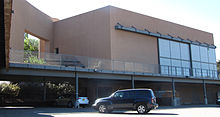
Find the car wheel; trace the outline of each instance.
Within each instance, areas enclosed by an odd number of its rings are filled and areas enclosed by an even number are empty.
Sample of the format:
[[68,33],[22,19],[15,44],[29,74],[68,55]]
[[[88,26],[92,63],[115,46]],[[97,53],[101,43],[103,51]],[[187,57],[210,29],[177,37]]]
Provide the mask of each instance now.
[[146,105],[142,104],[139,104],[137,107],[137,112],[141,114],[147,113],[148,109],[147,111]]
[[106,105],[102,104],[100,104],[98,108],[98,109],[100,113],[104,113],[108,112],[107,107]]
[[67,104],[68,109],[69,108],[72,108],[73,106],[73,104],[70,100]]

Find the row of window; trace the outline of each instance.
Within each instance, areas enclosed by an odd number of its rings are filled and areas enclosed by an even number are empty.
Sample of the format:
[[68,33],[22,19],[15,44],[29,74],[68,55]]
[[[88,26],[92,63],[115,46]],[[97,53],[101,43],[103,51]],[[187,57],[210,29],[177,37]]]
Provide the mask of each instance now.
[[113,98],[127,99],[137,97],[137,98],[140,97],[140,98],[147,97],[151,98],[154,94],[150,91],[148,90],[142,90],[138,91],[126,91],[116,92],[113,96],[115,97]]
[[[208,77],[206,76],[213,77],[217,77],[216,66],[215,49],[200,46],[191,44],[191,45],[179,42],[168,40],[158,38],[159,46],[159,54],[160,58],[161,72],[162,74],[173,75],[188,76],[192,75],[198,77]],[[190,58],[191,55],[191,60]],[[192,64],[192,69],[191,67]]]
[[196,45],[191,45],[191,51],[192,57],[192,61],[197,61],[209,63],[213,63],[216,64],[215,49],[204,47]]
[[177,42],[173,41],[171,41],[163,39],[159,39],[159,49],[160,57],[171,58],[175,59],[190,60],[189,47],[189,45],[187,44]]

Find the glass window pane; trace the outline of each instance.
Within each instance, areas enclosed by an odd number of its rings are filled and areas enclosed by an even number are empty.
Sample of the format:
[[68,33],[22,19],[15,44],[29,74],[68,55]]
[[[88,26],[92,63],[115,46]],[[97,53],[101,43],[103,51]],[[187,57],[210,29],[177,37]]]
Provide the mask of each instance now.
[[161,57],[166,57],[170,58],[170,45],[168,40],[160,39],[159,40],[159,52]]
[[208,75],[208,76],[212,78],[214,75],[214,74],[213,70],[209,70]]
[[218,78],[218,74],[217,71],[214,71],[214,78]]
[[202,69],[202,77],[207,77],[208,75],[208,70],[206,69]]
[[214,64],[209,64],[209,68],[210,70],[214,70]]
[[209,62],[210,63],[216,63],[216,58],[215,49],[209,48],[208,48]]
[[160,69],[161,67],[161,74],[168,75],[169,73],[169,66],[165,66],[161,65]]
[[174,41],[170,41],[171,53],[171,58],[173,58],[180,59],[180,44],[179,43]]
[[200,69],[201,68],[200,63],[201,62],[192,62],[192,67],[195,68],[199,68]]
[[191,48],[192,60],[199,61],[200,61],[200,57],[199,46],[191,44]]
[[180,43],[181,55],[181,59],[186,60],[190,60],[189,47],[189,45],[188,44]]
[[218,65],[214,64],[214,70],[217,70],[217,66]]
[[208,54],[207,47],[201,47],[200,45],[200,53],[201,61],[204,62],[208,62]]
[[172,75],[177,76],[182,76],[182,68],[180,67],[173,66],[172,65],[171,70]]
[[212,70],[217,70],[217,65],[215,64],[209,64],[209,69]]
[[178,72],[176,72],[178,76],[182,76],[182,68],[181,67],[177,67],[176,70]]
[[190,62],[188,61],[182,61],[182,67],[186,68],[190,68],[191,66],[190,67]]
[[201,69],[195,68],[193,70],[193,76],[197,77],[201,77]]
[[201,63],[201,65],[202,67],[200,68],[205,69],[209,69],[209,65],[206,63]]
[[183,75],[186,76],[190,76],[190,68],[183,68]]
[[160,65],[164,65],[171,66],[170,59],[162,58],[160,58]]
[[172,66],[176,66],[181,67],[181,61],[179,60],[171,60]]

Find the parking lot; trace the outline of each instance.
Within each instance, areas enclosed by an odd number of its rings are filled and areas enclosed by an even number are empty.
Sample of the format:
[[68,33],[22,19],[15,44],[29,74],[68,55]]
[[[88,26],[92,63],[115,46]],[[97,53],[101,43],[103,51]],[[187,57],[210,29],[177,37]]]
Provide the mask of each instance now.
[[141,115],[139,114],[135,111],[114,111],[113,113],[107,114],[102,114],[97,112],[90,108],[82,108],[78,109],[66,108],[48,108],[20,107],[0,107],[0,117],[89,117],[124,117],[133,116],[160,117],[177,117],[175,116],[182,117],[219,117],[220,113],[220,106],[214,105],[210,105],[206,106],[202,105],[203,106],[183,106],[174,108],[172,107],[160,107],[159,109],[150,111],[150,113]]

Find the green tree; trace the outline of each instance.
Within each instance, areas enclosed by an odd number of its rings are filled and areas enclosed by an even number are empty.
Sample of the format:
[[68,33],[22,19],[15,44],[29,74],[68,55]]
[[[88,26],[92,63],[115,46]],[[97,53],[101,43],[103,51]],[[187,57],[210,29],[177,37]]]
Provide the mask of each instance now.
[[56,84],[51,82],[50,82],[46,83],[46,84],[48,88],[49,92],[51,92],[55,93],[57,97],[60,96],[68,94],[70,95],[73,94],[74,90],[75,92],[75,88],[74,85],[70,84],[69,82],[65,82]]
[[45,59],[39,58],[39,55],[38,57],[39,52],[38,54],[39,48],[39,40],[37,39],[33,39],[29,38],[27,33],[25,33],[24,36],[24,48],[25,54],[24,56],[25,60],[24,58],[24,63],[39,64],[44,64],[47,63],[43,60]]
[[29,56],[28,57],[25,61],[24,59],[24,63],[38,64],[46,64],[45,60],[41,58],[36,57],[38,56],[31,55]]
[[27,51],[39,51],[39,40],[35,39],[33,39],[29,38],[27,33],[25,33],[24,40],[24,50]]
[[11,84],[13,83],[7,84],[8,83],[4,83],[0,84],[0,94],[4,95],[5,97],[6,95],[6,98],[14,97],[18,96],[20,89],[20,87],[16,84]]

